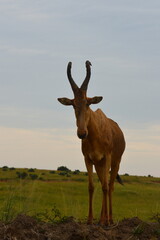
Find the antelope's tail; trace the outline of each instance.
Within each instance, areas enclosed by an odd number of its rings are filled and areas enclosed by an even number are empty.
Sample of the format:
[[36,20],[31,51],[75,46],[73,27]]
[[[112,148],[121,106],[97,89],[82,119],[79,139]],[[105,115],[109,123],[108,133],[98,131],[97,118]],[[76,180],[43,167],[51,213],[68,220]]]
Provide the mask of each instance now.
[[122,185],[124,185],[124,184],[119,174],[117,174],[116,178],[118,182]]

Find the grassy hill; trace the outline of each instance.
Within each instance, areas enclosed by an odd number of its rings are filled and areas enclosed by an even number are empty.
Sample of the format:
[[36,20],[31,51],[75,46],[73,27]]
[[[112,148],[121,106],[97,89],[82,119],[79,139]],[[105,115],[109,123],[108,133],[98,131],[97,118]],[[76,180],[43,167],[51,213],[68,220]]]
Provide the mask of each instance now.
[[[19,169],[4,167],[0,169],[0,220],[8,221],[14,217],[19,213],[25,213],[29,215],[40,216],[47,219],[55,217],[56,210],[59,216],[73,216],[78,219],[82,220],[86,218],[88,211],[88,178],[86,172],[72,172],[30,169]],[[117,183],[115,185],[115,190],[113,196],[113,202],[114,220],[120,220],[124,218],[137,216],[143,220],[149,221],[150,217],[160,212],[160,178],[133,176],[125,176],[121,176],[124,183],[124,187]],[[102,194],[101,187],[96,174],[94,174],[95,191],[94,198],[94,216],[97,220],[100,214]]]

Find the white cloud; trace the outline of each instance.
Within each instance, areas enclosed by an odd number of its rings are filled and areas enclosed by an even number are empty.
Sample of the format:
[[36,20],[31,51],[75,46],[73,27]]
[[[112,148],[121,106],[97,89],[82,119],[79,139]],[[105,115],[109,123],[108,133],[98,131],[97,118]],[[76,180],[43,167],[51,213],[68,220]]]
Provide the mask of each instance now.
[[26,56],[42,55],[49,53],[45,50],[33,48],[23,48],[15,46],[9,45],[11,46],[7,45],[0,45],[0,51],[3,51],[7,53],[17,55],[17,54],[20,55],[25,55],[23,56],[28,55]]
[[[54,126],[55,128],[67,126],[66,128],[70,125],[74,126],[71,123],[75,122],[74,117],[73,111],[72,110],[72,114],[66,114],[64,117],[64,112],[59,110],[58,112],[57,110],[50,108],[52,109],[46,108],[47,109],[41,108],[36,108],[38,107],[33,108],[29,108],[25,107],[24,108],[20,107],[20,108],[13,106],[9,105],[9,106],[2,105],[2,107],[0,104],[0,126],[13,128],[28,129],[37,129],[42,128],[42,129],[46,128],[50,129]],[[57,100],[52,99],[53,103]]]
[[[77,2],[72,0],[65,1],[37,0],[33,1],[25,0],[0,0],[0,7],[1,36],[0,45],[1,59],[0,80],[0,100],[2,107],[0,111],[0,126],[4,126],[1,142],[3,149],[3,157],[1,152],[1,160],[10,161],[14,165],[26,164],[39,167],[50,168],[53,160],[53,168],[56,168],[57,161],[62,162],[75,168],[84,166],[83,157],[80,151],[80,142],[72,131],[55,131],[51,127],[57,128],[75,126],[75,119],[69,110],[56,106],[56,96],[71,96],[71,91],[66,79],[66,65],[69,60],[74,62],[73,75],[77,83],[81,81],[85,74],[84,60],[89,59],[93,62],[91,86],[88,91],[105,96],[102,104],[103,110],[116,119],[125,119],[126,127],[131,121],[140,122],[142,130],[126,129],[127,148],[121,166],[121,171],[137,174],[151,174],[158,175],[159,165],[159,126],[151,125],[154,121],[159,122],[160,116],[156,106],[159,101],[159,51],[159,18],[160,4],[159,0],[152,1],[131,1],[125,0],[121,1],[102,1],[98,4],[96,0],[90,1],[81,1]],[[143,126],[144,122],[150,123],[150,126]],[[24,132],[23,128],[32,129]]]
[[[85,166],[82,153],[81,152],[81,143],[76,134],[76,129],[38,129],[30,130],[0,127],[0,141],[1,151],[0,153],[1,165],[5,165],[17,167],[31,167],[49,169],[55,169],[61,165],[65,165],[73,170],[76,169],[85,170]],[[146,175],[150,174],[155,176],[159,176],[160,162],[160,152],[159,148],[160,142],[160,125],[154,125],[142,130],[131,130],[127,129],[125,132],[125,136],[127,144],[126,150],[122,159],[120,173],[126,173],[138,175]]]
[[32,2],[32,5],[30,1],[19,0],[15,2],[14,0],[1,0],[0,5],[0,10],[1,16],[5,16],[13,18],[18,18],[22,20],[33,21],[43,21],[48,19],[49,18],[49,14],[44,12],[43,9],[40,4],[36,1]]
[[82,155],[80,152],[80,143],[76,137],[72,135],[73,131],[72,130],[48,129],[39,129],[29,130],[12,128],[8,128],[0,127],[0,141],[1,153],[0,151],[1,166],[5,165],[17,167],[31,167],[49,169],[55,169],[61,165],[66,165],[70,168],[75,169],[84,169],[84,163]]
[[127,129],[125,130],[126,142],[127,143],[126,147],[126,151],[124,155],[124,162],[122,158],[121,170],[123,173],[126,172],[137,175],[146,175],[150,174],[155,176],[159,176],[160,163],[159,158],[160,160],[160,125],[148,125],[141,129]]

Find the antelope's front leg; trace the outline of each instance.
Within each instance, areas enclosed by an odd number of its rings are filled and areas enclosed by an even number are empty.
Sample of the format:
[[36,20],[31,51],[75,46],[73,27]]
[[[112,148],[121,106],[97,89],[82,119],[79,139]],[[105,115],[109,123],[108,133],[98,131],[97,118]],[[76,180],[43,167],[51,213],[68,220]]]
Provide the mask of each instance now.
[[89,200],[89,206],[88,219],[87,223],[90,224],[92,224],[93,220],[93,210],[92,206],[93,198],[94,189],[93,178],[93,165],[90,161],[89,159],[85,158],[86,167],[88,172],[88,184]]
[[101,225],[105,225],[107,226],[109,225],[108,210],[108,200],[107,202],[108,195],[108,182],[106,181],[102,183],[102,190],[103,194],[102,207],[101,213],[100,222]]
[[109,154],[108,156],[103,158],[99,163],[100,164],[95,165],[96,171],[102,186],[103,198],[102,203],[102,207],[100,221],[99,223],[102,225],[106,225],[106,227],[109,223],[108,210],[108,189],[109,191],[108,182],[108,177],[111,164],[111,157]]
[[107,201],[108,195],[108,181],[106,171],[106,167],[105,169],[104,165],[97,165],[95,166],[97,174],[100,180],[102,187],[103,197],[102,202],[102,206],[100,219],[99,224],[101,225],[105,225],[107,226],[109,222],[108,217],[108,209],[107,205],[108,205]]

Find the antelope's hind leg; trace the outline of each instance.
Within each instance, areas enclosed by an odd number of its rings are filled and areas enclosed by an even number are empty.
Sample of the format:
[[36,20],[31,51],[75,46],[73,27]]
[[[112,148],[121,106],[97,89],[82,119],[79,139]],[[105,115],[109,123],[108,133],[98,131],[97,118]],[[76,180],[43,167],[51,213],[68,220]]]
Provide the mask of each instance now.
[[119,169],[120,160],[116,161],[116,163],[114,163],[114,160],[111,167],[110,181],[109,184],[109,223],[111,224],[115,223],[113,222],[112,209],[112,194],[114,190],[114,183],[118,173]]

